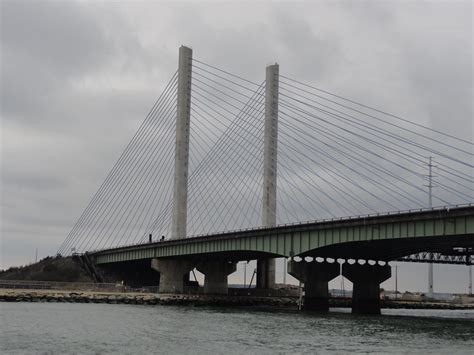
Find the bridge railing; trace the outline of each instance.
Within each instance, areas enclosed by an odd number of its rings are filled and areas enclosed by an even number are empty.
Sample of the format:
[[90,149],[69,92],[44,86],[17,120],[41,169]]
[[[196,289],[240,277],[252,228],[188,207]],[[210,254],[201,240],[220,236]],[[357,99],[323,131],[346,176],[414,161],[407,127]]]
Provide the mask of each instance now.
[[76,282],[65,282],[43,281],[19,280],[0,280],[0,289],[24,289],[47,290],[60,290],[83,291],[92,291],[115,292],[121,292],[126,291],[124,286],[119,283],[98,283]]

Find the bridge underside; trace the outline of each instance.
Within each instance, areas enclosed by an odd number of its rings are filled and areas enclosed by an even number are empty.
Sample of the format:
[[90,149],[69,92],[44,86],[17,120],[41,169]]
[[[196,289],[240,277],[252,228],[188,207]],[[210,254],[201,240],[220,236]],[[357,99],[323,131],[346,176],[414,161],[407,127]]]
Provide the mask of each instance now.
[[[111,263],[98,265],[100,271],[106,276],[105,280],[108,282],[115,282],[118,280],[122,281],[128,286],[135,288],[139,288],[145,286],[156,286],[159,282],[159,274],[151,268],[151,261],[146,259],[139,260],[135,260],[118,263]],[[111,280],[107,279],[108,276]]]
[[448,255],[459,255],[459,249],[469,250],[472,255],[474,248],[474,235],[459,235],[447,238],[433,237],[405,238],[385,240],[363,241],[351,242],[332,245],[312,250],[301,254],[302,257],[309,256],[316,257],[350,259],[358,259],[371,260],[390,261],[399,259],[403,257],[424,252],[436,253]]

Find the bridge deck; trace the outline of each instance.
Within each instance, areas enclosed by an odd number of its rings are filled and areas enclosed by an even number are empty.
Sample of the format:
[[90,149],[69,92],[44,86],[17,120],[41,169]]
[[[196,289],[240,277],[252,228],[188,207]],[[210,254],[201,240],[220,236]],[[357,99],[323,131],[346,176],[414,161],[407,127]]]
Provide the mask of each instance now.
[[297,256],[316,256],[340,258],[359,258],[388,261],[423,251],[446,252],[457,247],[474,248],[474,205],[449,208],[445,208],[356,217],[327,221],[306,223],[232,232],[121,247],[91,253],[98,264],[158,258],[192,258],[221,257],[228,260],[249,260],[264,256],[292,257]]

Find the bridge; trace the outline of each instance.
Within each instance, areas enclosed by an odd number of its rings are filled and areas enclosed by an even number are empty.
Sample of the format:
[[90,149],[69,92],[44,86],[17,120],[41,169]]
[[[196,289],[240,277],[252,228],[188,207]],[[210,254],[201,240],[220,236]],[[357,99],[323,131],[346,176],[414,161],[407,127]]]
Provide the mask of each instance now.
[[[210,294],[227,294],[227,276],[236,270],[236,262],[257,259],[257,288],[270,289],[275,286],[275,258],[288,259],[288,272],[305,285],[305,308],[324,310],[328,308],[328,282],[341,274],[354,283],[353,312],[380,313],[380,284],[391,276],[390,260],[470,264],[474,248],[473,163],[473,143],[354,101],[280,74],[278,64],[267,66],[265,82],[259,84],[193,58],[191,48],[180,47],[178,68],[160,97],[59,249],[58,253],[85,252],[97,265],[140,270],[144,273],[156,272],[161,293],[182,293],[190,271],[195,268],[205,275],[204,292]],[[446,206],[433,208],[433,200]]]

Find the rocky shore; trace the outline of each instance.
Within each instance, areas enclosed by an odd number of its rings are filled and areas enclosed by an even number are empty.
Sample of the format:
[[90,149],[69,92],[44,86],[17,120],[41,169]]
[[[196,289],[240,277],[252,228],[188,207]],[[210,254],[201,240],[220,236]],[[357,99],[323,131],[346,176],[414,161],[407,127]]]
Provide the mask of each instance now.
[[152,305],[184,305],[207,306],[261,306],[284,307],[296,307],[297,303],[297,299],[293,297],[259,297],[237,296],[201,295],[162,295],[146,293],[106,293],[67,291],[50,291],[46,292],[42,290],[0,290],[0,302],[41,302],[90,303],[123,304]]
[[[32,290],[2,289],[0,292],[0,302],[43,302],[86,303],[121,304],[150,305],[175,305],[208,306],[251,307],[260,307],[297,308],[298,301],[298,297],[269,297],[202,295],[161,295],[149,293],[141,293],[95,292],[61,291],[45,290]],[[447,309],[474,310],[474,305],[464,304],[442,303],[414,302],[388,301],[382,301],[382,308],[427,309]],[[351,307],[351,299],[333,298],[330,301],[330,307]]]

